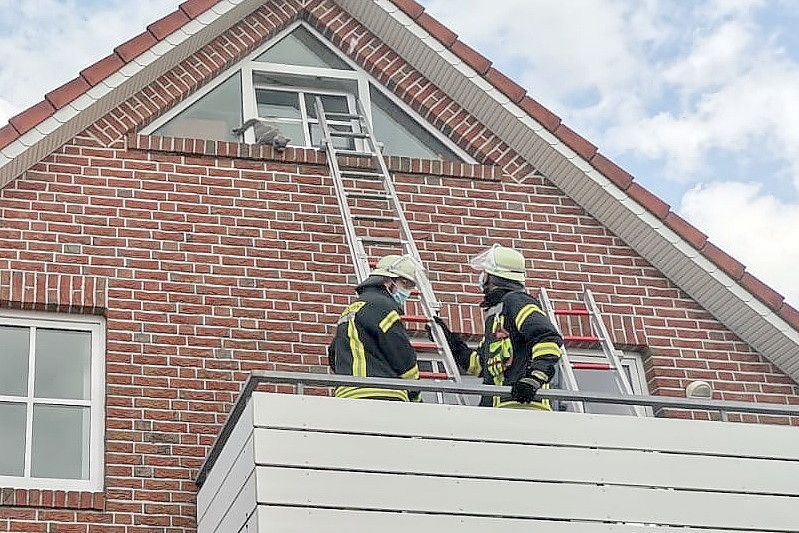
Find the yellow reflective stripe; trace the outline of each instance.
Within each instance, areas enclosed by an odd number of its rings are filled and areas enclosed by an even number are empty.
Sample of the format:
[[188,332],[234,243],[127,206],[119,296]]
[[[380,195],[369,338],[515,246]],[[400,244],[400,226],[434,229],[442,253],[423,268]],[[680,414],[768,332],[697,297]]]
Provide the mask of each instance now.
[[543,314],[543,313],[539,307],[533,304],[528,304],[522,308],[516,316],[515,323],[517,330],[521,330],[521,327],[525,320],[532,314],[536,312]]
[[338,324],[341,324],[352,318],[354,314],[361,310],[367,303],[363,301],[356,301],[345,309],[340,316]]
[[382,389],[378,388],[356,387],[338,387],[335,391],[335,396],[341,398],[353,398],[357,399],[362,398],[396,398],[403,401],[409,401],[408,392],[404,390]]
[[494,407],[510,409],[518,409],[541,410],[552,411],[549,400],[543,400],[540,402],[532,402],[523,404],[513,400],[507,401],[500,401],[499,397],[495,396],[494,399]]
[[557,343],[553,342],[542,342],[534,345],[532,349],[532,358],[535,359],[542,356],[547,355],[553,355],[560,358],[560,349]]
[[476,376],[481,376],[482,368],[480,360],[479,355],[476,351],[471,351],[469,365],[467,372],[469,375]]
[[400,379],[416,380],[420,379],[419,378],[419,372],[418,365],[414,365],[411,369],[400,375]]
[[354,318],[351,318],[348,323],[348,332],[350,348],[352,355],[352,376],[365,377],[367,376],[365,351],[364,346],[359,337]]
[[379,324],[380,329],[385,333],[391,328],[394,323],[400,320],[400,315],[395,311],[391,311]]
[[[492,396],[493,403],[493,407],[502,408],[520,409],[541,410],[552,411],[551,404],[547,398],[540,401],[535,401],[528,403],[521,403],[514,400],[502,400],[500,396]],[[544,384],[540,389],[550,389],[549,384]]]

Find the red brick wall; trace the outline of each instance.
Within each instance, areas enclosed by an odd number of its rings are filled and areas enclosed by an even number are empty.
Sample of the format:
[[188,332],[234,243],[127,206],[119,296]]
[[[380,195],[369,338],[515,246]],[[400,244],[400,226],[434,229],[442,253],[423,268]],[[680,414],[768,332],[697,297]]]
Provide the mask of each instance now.
[[[160,533],[194,531],[194,478],[247,372],[253,369],[325,371],[325,348],[336,316],[351,296],[352,273],[337,206],[322,155],[312,150],[291,150],[277,158],[269,149],[236,145],[126,136],[131,129],[153,118],[296,15],[263,8],[0,192],[0,306],[104,314],[107,318],[107,427],[105,493],[95,495],[0,489],[0,531],[143,532]],[[439,126],[449,125],[453,138],[489,167],[392,159],[399,190],[421,250],[454,328],[471,334],[480,321],[473,275],[464,264],[468,257],[494,242],[517,246],[533,261],[529,287],[546,286],[558,302],[574,301],[585,286],[594,290],[617,343],[643,353],[651,392],[678,395],[690,379],[711,379],[721,398],[799,404],[798,386],[711,317],[639,256],[494,139],[435,88],[418,79],[387,50],[366,45],[357,58]],[[340,36],[363,31],[327,2],[315,2],[312,20]],[[364,201],[357,207],[368,212],[377,206]],[[499,146],[492,154],[480,147]]]

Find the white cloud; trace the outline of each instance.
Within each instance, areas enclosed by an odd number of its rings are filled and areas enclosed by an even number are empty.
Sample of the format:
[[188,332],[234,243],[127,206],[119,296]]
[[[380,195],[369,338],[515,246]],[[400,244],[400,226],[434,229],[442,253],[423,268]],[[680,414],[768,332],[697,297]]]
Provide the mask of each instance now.
[[709,35],[700,38],[688,55],[665,70],[662,78],[667,82],[689,92],[721,86],[729,82],[742,73],[746,65],[741,59],[753,43],[752,29],[738,20],[725,22]]
[[648,63],[642,48],[635,43],[654,43],[665,38],[670,30],[661,20],[659,3],[651,1],[622,2],[617,0],[572,0],[565,2],[542,0],[505,0],[501,2],[487,2],[480,0],[430,0],[424,3],[428,9],[462,34],[465,40],[500,64],[500,68],[512,73],[532,94],[570,122],[585,129],[593,129],[597,119],[622,112],[637,116],[641,98],[651,90],[649,83],[657,66]]
[[[672,197],[682,198],[682,214],[763,279],[799,303],[799,279],[790,275],[798,256],[790,237],[780,237],[776,252],[763,249],[762,235],[798,225],[799,207],[792,199],[775,197],[771,191],[799,190],[799,65],[783,47],[781,37],[793,33],[793,25],[783,22],[788,8],[796,10],[795,1],[781,4],[762,0],[708,0],[692,2],[661,0],[505,0],[497,3],[480,0],[426,0],[426,8],[490,58],[572,126],[625,166],[655,192],[670,191]],[[724,183],[734,180],[762,182],[744,185]],[[695,185],[703,180],[715,182],[710,185]],[[636,163],[649,172],[636,171]]]
[[679,211],[681,215],[690,220],[708,233],[715,244],[746,265],[750,272],[780,292],[795,305],[799,300],[799,286],[796,279],[796,266],[799,262],[799,241],[794,234],[795,228],[799,227],[799,204],[786,202],[762,191],[762,184],[737,182],[714,182],[709,184],[695,186],[684,195]]
[[0,28],[5,28],[0,35],[0,123],[42,99],[45,93],[77,76],[79,71],[111,52],[113,48],[144,30],[147,25],[177,8],[181,0],[138,0],[131,2],[124,0],[88,1],[82,0],[3,0],[0,4]]
[[[753,150],[759,151],[760,158],[781,160],[790,170],[795,184],[799,190],[799,100],[796,95],[799,84],[799,65],[778,57],[763,57],[745,72],[715,90],[701,93],[690,107],[682,111],[663,111],[651,116],[619,124],[607,130],[607,139],[615,149],[643,154],[650,158],[663,160],[671,170],[670,175],[679,179],[692,180],[701,167],[709,164],[708,157],[712,150],[726,150],[733,158],[736,153],[745,154]],[[759,179],[768,179],[768,176],[752,176]]]

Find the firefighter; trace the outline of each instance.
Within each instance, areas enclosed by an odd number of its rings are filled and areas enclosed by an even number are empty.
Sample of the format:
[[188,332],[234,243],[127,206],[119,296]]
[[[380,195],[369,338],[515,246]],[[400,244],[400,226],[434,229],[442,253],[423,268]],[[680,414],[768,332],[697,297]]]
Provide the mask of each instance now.
[[516,250],[496,244],[476,257],[469,264],[480,272],[479,285],[484,297],[480,305],[485,311],[484,335],[476,350],[470,349],[461,338],[451,332],[441,318],[436,319],[443,329],[452,352],[459,366],[469,374],[482,377],[486,384],[513,387],[510,396],[483,397],[480,404],[486,406],[551,410],[549,400],[535,400],[537,390],[547,388],[555,373],[560,356],[561,336],[541,309],[538,301],[525,292],[524,284],[526,271],[524,256]]
[[[410,255],[389,255],[379,261],[369,277],[356,288],[358,299],[344,310],[338,322],[335,336],[328,349],[329,364],[334,373],[348,376],[397,378],[416,380],[420,378],[416,355],[401,319],[405,303],[416,284],[417,273],[421,268]],[[403,401],[419,401],[419,392],[363,387],[342,386],[336,389],[335,396],[345,398],[361,398]]]

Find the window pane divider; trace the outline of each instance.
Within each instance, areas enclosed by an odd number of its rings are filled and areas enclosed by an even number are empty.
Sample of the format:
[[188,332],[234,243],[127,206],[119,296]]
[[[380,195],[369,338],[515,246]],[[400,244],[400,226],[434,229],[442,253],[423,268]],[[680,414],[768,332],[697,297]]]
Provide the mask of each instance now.
[[28,384],[27,388],[26,415],[25,442],[25,458],[23,475],[27,478],[31,476],[32,450],[33,416],[35,371],[35,360],[36,326],[31,326],[29,334]]
[[69,406],[91,407],[91,400],[69,399],[45,398],[33,398],[32,402],[36,405],[46,405]]

